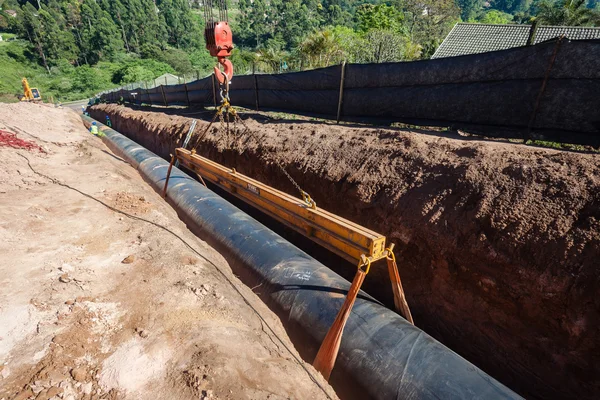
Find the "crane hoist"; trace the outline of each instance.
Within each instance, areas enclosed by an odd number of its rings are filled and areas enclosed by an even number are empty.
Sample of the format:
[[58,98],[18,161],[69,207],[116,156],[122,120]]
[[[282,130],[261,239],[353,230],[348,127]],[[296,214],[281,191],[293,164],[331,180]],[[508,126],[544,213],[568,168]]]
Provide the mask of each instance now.
[[[229,23],[227,4],[227,0],[206,0],[204,4],[205,30],[205,37],[206,47],[212,56],[217,58],[219,64],[214,67],[215,76],[224,90],[223,94],[228,95],[228,87],[233,77],[234,69],[232,62],[228,58],[231,54],[234,48],[232,32]],[[218,66],[222,66],[223,70]]]

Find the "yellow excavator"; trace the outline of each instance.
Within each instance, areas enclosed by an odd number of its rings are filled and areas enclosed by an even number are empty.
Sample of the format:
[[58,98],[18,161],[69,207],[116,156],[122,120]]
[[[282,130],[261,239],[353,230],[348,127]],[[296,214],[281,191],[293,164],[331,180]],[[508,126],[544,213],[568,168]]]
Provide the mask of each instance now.
[[20,98],[21,101],[34,102],[41,101],[42,99],[41,95],[38,89],[36,88],[31,88],[26,78],[22,78],[22,82],[24,94],[25,95]]

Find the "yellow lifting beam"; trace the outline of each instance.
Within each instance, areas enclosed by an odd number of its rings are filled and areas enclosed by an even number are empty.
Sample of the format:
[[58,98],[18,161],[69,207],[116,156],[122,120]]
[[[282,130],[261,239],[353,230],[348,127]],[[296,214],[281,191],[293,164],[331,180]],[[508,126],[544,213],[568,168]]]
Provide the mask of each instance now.
[[239,173],[234,169],[227,168],[217,163],[179,147],[176,151],[176,159],[185,167],[253,206],[329,250],[351,262],[356,263],[365,257],[371,263],[389,257],[386,248],[386,237],[324,210],[309,205],[304,201]]
[[199,176],[203,183],[205,178],[218,186],[312,240],[342,257],[358,264],[358,270],[342,307],[322,343],[313,365],[328,380],[337,358],[343,331],[363,282],[370,270],[372,264],[386,258],[390,281],[392,286],[396,311],[405,317],[410,323],[415,324],[404,293],[394,252],[394,244],[386,245],[386,238],[382,235],[321,209],[317,208],[315,203],[308,194],[300,190],[304,199],[299,199],[239,173],[234,169],[227,168],[184,148],[178,148],[172,157],[163,192],[165,198],[171,172],[176,161]]

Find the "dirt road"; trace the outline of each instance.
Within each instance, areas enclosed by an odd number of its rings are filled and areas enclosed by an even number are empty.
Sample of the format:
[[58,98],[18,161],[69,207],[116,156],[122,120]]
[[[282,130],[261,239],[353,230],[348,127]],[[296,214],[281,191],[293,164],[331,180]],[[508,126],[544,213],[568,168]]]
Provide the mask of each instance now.
[[[254,114],[245,120],[250,132],[227,136],[218,130],[218,124],[202,138],[197,153],[296,196],[297,192],[273,161],[278,160],[321,207],[384,234],[396,244],[402,279],[417,325],[513,389],[530,397],[595,399],[600,388],[600,343],[597,334],[600,324],[600,272],[597,265],[600,253],[600,155],[576,153],[448,135],[436,131],[348,126],[284,119],[259,119]],[[165,158],[183,141],[192,119],[157,111],[137,111],[114,105],[93,106],[92,116],[102,121],[108,113],[116,129]],[[374,268],[365,283],[366,291],[393,306],[386,268]],[[329,264],[331,268],[351,279],[353,269]],[[208,122],[200,121],[196,131],[203,132]]]
[[40,145],[43,151],[0,147],[0,383],[0,399],[273,399],[337,398],[312,367],[301,362],[279,322],[263,303],[236,279],[221,256],[189,232],[173,210],[141,179],[136,171],[113,154],[98,139],[88,134],[74,111],[33,104],[0,105],[0,128]]

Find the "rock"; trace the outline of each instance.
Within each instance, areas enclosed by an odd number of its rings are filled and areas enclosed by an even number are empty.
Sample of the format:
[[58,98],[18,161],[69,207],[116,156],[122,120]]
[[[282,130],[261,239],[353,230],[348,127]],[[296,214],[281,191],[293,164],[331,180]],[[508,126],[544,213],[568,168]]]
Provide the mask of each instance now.
[[30,384],[30,387],[34,394],[36,395],[43,391],[44,389],[44,387],[40,385],[36,385],[34,382],[34,384]]
[[81,389],[85,395],[90,395],[92,391],[93,385],[92,381],[87,383],[82,385]]
[[122,263],[125,264],[131,264],[135,261],[135,257],[132,255],[130,255],[123,259]]
[[25,400],[34,395],[33,391],[29,388],[24,391],[20,393],[15,397],[14,396],[13,400]]
[[78,382],[84,382],[86,378],[87,374],[87,373],[86,369],[82,367],[78,367],[71,370],[71,375],[74,380]]
[[207,399],[213,399],[213,394],[212,390],[203,390],[200,397],[202,400]]
[[67,273],[65,273],[59,277],[59,281],[63,283],[67,283],[71,282],[71,279]]
[[55,386],[53,386],[49,388],[40,392],[35,399],[36,400],[48,400],[54,397],[63,392],[63,389]]
[[68,379],[68,374],[65,374],[58,370],[53,370],[49,372],[48,377],[50,384],[49,386],[59,386],[60,388],[60,384],[65,380]]
[[139,327],[134,330],[139,334],[140,337],[144,338],[148,338],[149,336],[149,332]]
[[66,305],[71,306],[75,304],[75,300],[67,300],[65,303]]

